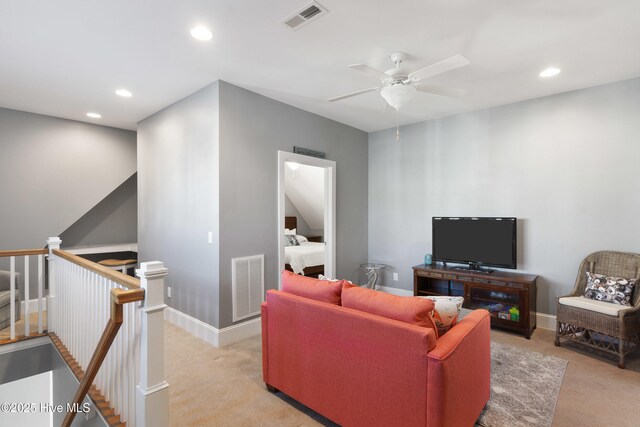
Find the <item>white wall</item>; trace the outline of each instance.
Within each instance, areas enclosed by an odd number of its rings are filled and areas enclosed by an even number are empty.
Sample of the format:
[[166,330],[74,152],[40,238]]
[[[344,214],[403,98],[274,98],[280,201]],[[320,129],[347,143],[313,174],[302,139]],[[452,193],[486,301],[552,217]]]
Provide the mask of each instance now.
[[[301,165],[294,171],[287,165],[284,166],[284,177],[285,195],[295,207],[298,212],[302,217],[309,230],[320,230],[320,234],[314,234],[323,236],[324,228],[325,180],[323,168],[306,165]],[[286,202],[285,204],[285,213],[286,211]]]
[[295,216],[297,219],[297,234],[306,236],[310,235],[311,231],[308,225],[304,220],[302,215],[295,206],[289,198],[285,191],[285,216]]
[[[386,270],[385,285],[412,290],[412,266],[422,263],[424,253],[431,253],[431,217],[436,216],[514,216],[519,218],[518,270],[541,275],[538,284],[538,311],[555,314],[555,297],[566,294],[572,289],[580,260],[591,252],[607,249],[640,252],[640,222],[637,217],[640,207],[640,78],[402,127],[399,142],[395,138],[395,128],[369,134],[369,261],[384,262],[392,267]],[[393,282],[390,278],[393,271],[399,272],[399,282]]]
[[0,425],[5,426],[39,427],[52,426],[52,411],[40,410],[52,406],[52,398],[51,394],[52,382],[52,372],[48,371],[43,373],[38,374],[0,385],[0,403],[15,403],[20,405],[24,405],[28,408],[29,412],[23,410],[12,412],[4,410],[0,411]]

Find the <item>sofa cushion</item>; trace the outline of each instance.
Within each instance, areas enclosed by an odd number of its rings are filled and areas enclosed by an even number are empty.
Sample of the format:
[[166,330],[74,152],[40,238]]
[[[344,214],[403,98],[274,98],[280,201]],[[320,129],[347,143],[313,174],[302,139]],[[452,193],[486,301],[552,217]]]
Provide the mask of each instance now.
[[[6,290],[8,291],[0,291],[0,307],[9,306],[10,304],[10,291]],[[16,289],[15,299],[19,301],[19,293]]]
[[575,297],[563,297],[558,300],[559,304],[580,308],[612,316],[618,316],[618,311],[629,308],[622,305],[590,299],[582,296]]
[[419,326],[436,329],[431,317],[431,313],[434,309],[434,302],[430,300],[414,297],[407,297],[394,295],[357,286],[344,282],[342,290],[342,306],[354,309]]
[[321,280],[309,277],[302,276],[286,270],[282,271],[282,286],[281,291],[327,303],[341,305],[341,297],[343,281],[341,280],[334,282],[326,280]]

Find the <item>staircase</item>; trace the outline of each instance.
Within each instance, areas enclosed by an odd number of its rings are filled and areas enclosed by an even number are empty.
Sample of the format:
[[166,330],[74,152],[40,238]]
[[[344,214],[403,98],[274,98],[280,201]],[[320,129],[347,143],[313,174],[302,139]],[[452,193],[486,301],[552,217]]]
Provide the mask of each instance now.
[[[168,425],[168,385],[164,379],[164,279],[167,271],[161,262],[141,263],[137,279],[87,260],[60,249],[60,238],[49,238],[47,249],[0,251],[0,258],[9,258],[9,285],[10,303],[6,308],[10,314],[9,336],[0,345],[47,335],[80,384],[73,400],[67,402],[78,409],[88,394],[98,412],[109,426],[154,426],[163,427]],[[35,313],[31,313],[30,304],[26,304],[23,325],[15,320],[21,298],[17,288],[16,260],[25,264],[25,299],[29,298],[29,258],[38,256],[38,306]],[[76,416],[75,410],[59,415],[65,419],[56,420],[54,413],[54,425],[70,426]],[[45,282],[43,262],[47,258],[48,274]],[[42,299],[48,287],[45,305]]]

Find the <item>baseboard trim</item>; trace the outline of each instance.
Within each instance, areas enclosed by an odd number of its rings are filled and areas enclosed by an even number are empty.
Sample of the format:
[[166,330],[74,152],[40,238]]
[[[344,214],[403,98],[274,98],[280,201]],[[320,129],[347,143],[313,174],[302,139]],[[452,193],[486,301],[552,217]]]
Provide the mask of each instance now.
[[538,328],[542,329],[551,330],[555,331],[556,327],[556,317],[557,316],[543,313],[537,313],[536,318],[536,324]]
[[[538,328],[542,329],[551,330],[555,330],[556,326],[556,316],[544,313],[537,313],[536,318],[536,324]],[[378,286],[378,289],[381,291],[400,296],[412,296],[413,292],[409,290],[390,287],[384,286]]]
[[404,296],[413,296],[413,291],[391,287],[385,286],[377,286],[377,289],[381,291],[395,295]]
[[[29,302],[29,312],[32,313],[37,313],[38,311],[38,300],[37,298],[35,299],[30,299]],[[22,316],[25,312],[25,302],[23,299],[21,302],[20,310],[20,312]],[[47,298],[42,298],[42,305],[43,311],[46,311]]]
[[223,347],[241,340],[261,333],[261,321],[260,317],[256,318],[234,325],[220,329],[214,327],[200,320],[186,314],[168,306],[163,313],[166,320],[186,331],[210,344],[215,347]]

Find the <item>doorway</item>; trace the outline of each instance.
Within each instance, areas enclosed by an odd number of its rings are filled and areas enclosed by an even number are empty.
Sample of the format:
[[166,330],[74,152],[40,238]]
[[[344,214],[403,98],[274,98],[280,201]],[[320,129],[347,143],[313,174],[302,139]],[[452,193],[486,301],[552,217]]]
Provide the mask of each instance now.
[[[336,169],[335,161],[321,159],[283,151],[278,151],[278,217],[277,226],[279,271],[284,270],[288,260],[285,254],[285,218],[287,214],[286,206],[291,201],[287,200],[286,187],[286,180],[290,181],[292,176],[296,179],[303,180],[294,176],[297,171],[300,178],[304,168],[300,170],[299,166],[311,166],[308,171],[316,170],[312,173],[317,176],[317,168],[321,168],[320,175],[324,182],[323,191],[319,193],[323,203],[322,224],[324,228],[321,236],[318,230],[312,229],[319,223],[318,218],[311,218],[309,221],[312,227],[308,227],[309,224],[305,224],[306,228],[313,239],[317,241],[319,236],[324,249],[324,276],[335,277],[335,218],[336,214],[335,197]],[[278,282],[281,289],[281,275],[279,274]]]

